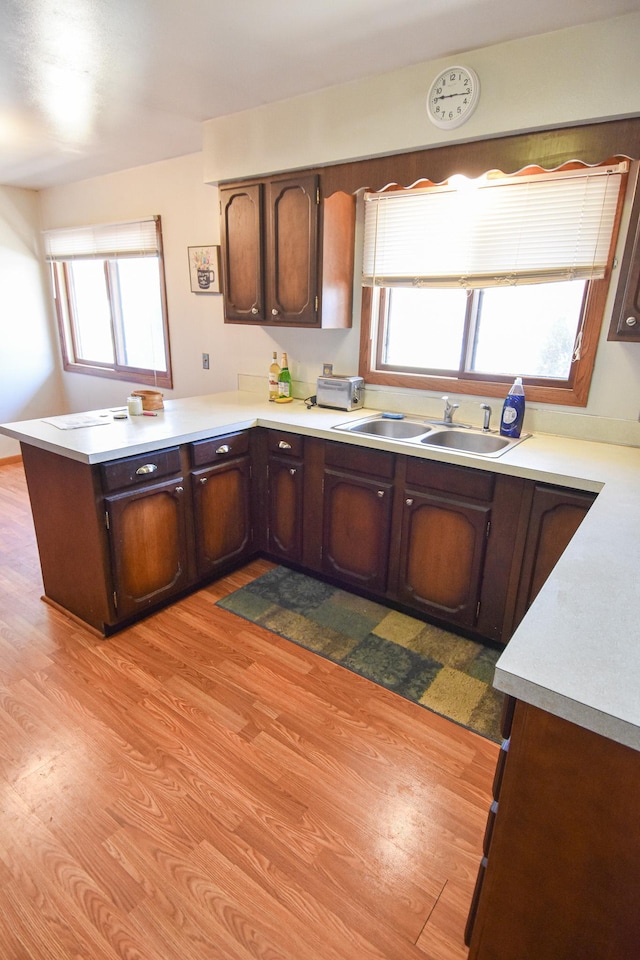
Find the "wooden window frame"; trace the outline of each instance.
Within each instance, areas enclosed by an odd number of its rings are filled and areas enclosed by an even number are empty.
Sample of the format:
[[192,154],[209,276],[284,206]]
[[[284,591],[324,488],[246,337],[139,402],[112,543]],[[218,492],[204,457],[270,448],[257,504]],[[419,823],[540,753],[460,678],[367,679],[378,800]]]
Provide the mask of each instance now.
[[[158,217],[158,251],[161,315],[166,358],[166,371],[160,371],[119,364],[117,360],[118,352],[114,342],[114,355],[116,359],[112,365],[84,360],[78,356],[74,317],[74,305],[68,263],[73,261],[59,260],[50,262],[54,302],[61,350],[63,370],[69,372],[138,383],[146,385],[171,389],[173,384],[164,263],[161,228]],[[104,257],[105,280],[111,314],[111,324],[112,336],[117,333],[118,320],[114,315],[113,289],[114,285],[114,271],[109,262],[109,256]]]
[[[556,382],[551,378],[524,378],[528,399],[539,402],[582,407],[586,407],[612,274],[615,247],[617,241],[628,179],[625,173],[619,197],[606,276],[600,280],[587,281],[583,306],[577,330],[580,346],[578,358],[572,361],[571,371],[567,381]],[[380,361],[381,353],[382,324],[375,319],[378,312],[376,298],[384,298],[384,288],[362,287],[362,295],[359,373],[367,383],[385,386],[426,390],[445,393],[455,390],[458,394],[503,397],[506,383],[512,382],[513,376],[490,376],[465,372],[463,376],[420,373],[415,370],[387,370]],[[464,323],[467,336],[468,316]]]

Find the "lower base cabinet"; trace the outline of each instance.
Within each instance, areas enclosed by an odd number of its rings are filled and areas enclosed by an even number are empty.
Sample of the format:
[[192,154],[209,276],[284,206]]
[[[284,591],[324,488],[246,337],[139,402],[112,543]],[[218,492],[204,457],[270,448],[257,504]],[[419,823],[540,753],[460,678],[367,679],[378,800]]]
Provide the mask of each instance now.
[[596,494],[570,490],[536,482],[533,490],[515,611],[514,628],[519,623],[549,576],[595,500]]
[[525,703],[516,700],[512,728],[507,730],[494,784],[494,800],[488,818],[484,852],[467,929],[470,960],[636,960],[640,935],[640,886],[638,882],[640,753]]
[[494,641],[506,642],[591,505],[594,495],[538,484],[507,475],[282,431],[257,428],[90,466],[25,444],[23,452],[47,598],[102,632],[111,632],[131,619],[243,563],[257,553],[324,576],[343,586]]
[[266,439],[267,444],[266,477],[266,549],[273,558],[298,564],[302,562],[303,540],[304,479],[304,437],[269,430]]
[[402,497],[402,512],[397,593],[398,599],[423,612],[469,628],[475,627],[478,614],[486,548],[491,526],[491,505],[495,483],[492,475],[425,461],[408,461],[406,467],[406,481]]
[[380,595],[386,592],[393,498],[394,456],[384,452],[357,448],[355,452],[342,444],[326,443],[325,448],[325,469],[323,481],[323,517],[322,570],[348,586],[352,585]]
[[186,498],[184,481],[182,477],[159,484],[147,485],[141,489],[106,498],[105,503],[113,576],[112,601],[117,618],[129,618],[173,596],[189,585],[189,563],[186,531],[187,527]]
[[248,433],[244,432],[212,440],[199,441],[191,444],[191,459],[195,468],[191,474],[196,564],[198,577],[211,577],[230,567],[239,565],[252,554],[253,546],[253,528],[251,504],[251,473],[252,469]]

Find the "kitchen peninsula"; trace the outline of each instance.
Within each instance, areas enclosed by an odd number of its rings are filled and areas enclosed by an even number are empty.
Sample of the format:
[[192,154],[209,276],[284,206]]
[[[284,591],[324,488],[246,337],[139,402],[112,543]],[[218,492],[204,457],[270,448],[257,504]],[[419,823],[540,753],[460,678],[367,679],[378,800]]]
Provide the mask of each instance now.
[[[530,955],[522,944],[535,943],[538,960],[572,956],[565,950],[579,922],[587,932],[588,948],[580,941],[576,956],[589,960],[605,956],[632,957],[626,950],[637,882],[631,855],[640,841],[631,808],[640,787],[640,658],[638,654],[639,591],[634,573],[640,559],[640,449],[540,435],[533,436],[495,460],[442,449],[411,448],[409,452],[400,440],[342,433],[334,428],[375,411],[344,412],[306,407],[301,400],[279,407],[248,391],[168,401],[159,416],[114,420],[109,411],[99,411],[105,424],[64,431],[42,419],[3,425],[1,431],[21,442],[37,533],[44,519],[72,503],[81,525],[96,513],[96,504],[111,501],[107,511],[127,500],[128,464],[159,467],[158,487],[168,476],[173,496],[189,467],[194,488],[205,488],[212,477],[211,458],[226,446],[239,473],[232,479],[225,471],[220,493],[249,481],[243,465],[250,452],[249,443],[262,432],[280,437],[273,456],[283,459],[287,475],[294,478],[304,464],[295,447],[299,437],[312,444],[329,443],[343,458],[373,455],[406,457],[426,468],[446,466],[492,478],[496,484],[508,478],[598,495],[587,515],[499,659],[494,685],[515,700],[515,716],[505,720],[506,743],[494,791],[499,813],[487,839],[469,931],[472,960]],[[100,580],[110,563],[107,545],[95,555]],[[566,842],[572,861],[561,868],[557,846]],[[56,553],[60,563],[73,540],[72,532]],[[517,953],[496,952],[503,936]],[[516,845],[524,839],[533,855],[527,859]],[[84,572],[88,591],[97,570]],[[602,953],[602,943],[614,944],[618,952]],[[547,883],[549,870],[558,881]]]

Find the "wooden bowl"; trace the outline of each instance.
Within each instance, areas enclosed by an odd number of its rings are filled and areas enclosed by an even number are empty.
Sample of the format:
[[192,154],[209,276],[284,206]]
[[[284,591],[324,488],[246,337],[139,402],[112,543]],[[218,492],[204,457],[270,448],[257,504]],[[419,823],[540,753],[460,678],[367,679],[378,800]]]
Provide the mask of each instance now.
[[131,395],[141,397],[143,410],[151,411],[163,409],[163,395],[161,392],[154,390],[134,390]]

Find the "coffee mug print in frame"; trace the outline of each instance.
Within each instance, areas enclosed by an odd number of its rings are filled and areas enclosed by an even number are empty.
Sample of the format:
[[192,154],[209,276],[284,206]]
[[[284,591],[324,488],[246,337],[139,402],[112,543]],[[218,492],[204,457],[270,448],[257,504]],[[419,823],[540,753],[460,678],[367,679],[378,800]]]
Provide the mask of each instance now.
[[190,274],[191,292],[198,293],[221,293],[220,283],[219,254],[219,246],[213,245],[188,246],[189,270]]

